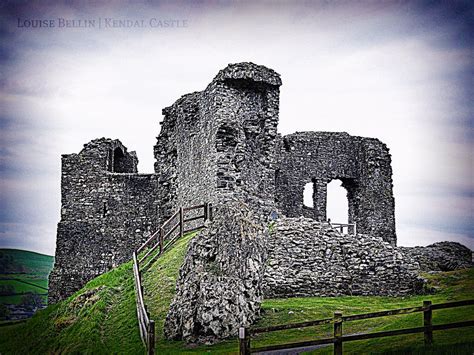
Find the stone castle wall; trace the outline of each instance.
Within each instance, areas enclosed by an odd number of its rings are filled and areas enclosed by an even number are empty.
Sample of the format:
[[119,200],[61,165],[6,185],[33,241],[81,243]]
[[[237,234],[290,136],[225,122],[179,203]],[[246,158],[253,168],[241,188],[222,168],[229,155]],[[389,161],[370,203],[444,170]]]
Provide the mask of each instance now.
[[266,215],[275,209],[275,165],[277,141],[277,133],[280,77],[273,70],[250,63],[239,63],[221,70],[205,90],[183,96],[172,105],[163,110],[164,118],[161,131],[155,147],[155,171],[159,175],[162,216],[169,216],[178,207],[208,202],[215,203],[238,198],[250,205],[257,215]]
[[424,280],[418,277],[419,264],[382,238],[365,235],[343,235],[328,225],[306,218],[284,218],[277,221],[266,242],[268,252],[263,287],[266,298],[322,296],[361,295],[401,296],[423,292]]
[[468,248],[457,242],[447,242],[445,241],[432,244],[425,247],[398,247],[406,256],[406,257],[416,261],[419,265],[422,271],[450,271],[458,269],[473,267],[473,252]]
[[183,339],[189,342],[200,342],[213,341],[235,335],[240,326],[252,324],[258,315],[263,296],[262,288],[266,251],[265,243],[267,230],[255,222],[257,218],[249,207],[235,199],[220,206],[216,211],[213,222],[191,241],[177,283],[176,295],[170,307],[164,327],[165,335],[168,339]]
[[211,202],[214,206],[214,222],[191,243],[177,286],[177,294],[170,309],[165,326],[165,334],[170,338],[183,338],[189,341],[226,337],[234,333],[243,320],[249,325],[257,315],[261,299],[261,282],[263,275],[264,244],[261,235],[265,229],[261,222],[275,209],[275,165],[277,143],[278,103],[280,79],[278,74],[267,68],[249,63],[242,63],[222,69],[204,91],[183,96],[173,105],[163,110],[165,117],[155,150],[157,174],[166,185],[161,188],[161,198],[164,203],[162,213],[170,215],[176,207]]
[[[276,194],[278,205],[284,215],[290,217],[304,216],[324,222],[327,218],[326,212],[327,200],[327,184],[334,179],[340,179],[347,192],[349,223],[357,223],[357,230],[361,233],[381,238],[396,246],[394,199],[392,189],[392,180],[391,159],[387,146],[377,139],[352,136],[346,133],[324,132],[305,132],[293,134],[283,137],[280,147],[279,162],[276,178],[277,187]],[[303,191],[306,183],[313,183],[313,208],[303,207]]]
[[57,234],[57,243],[54,268],[49,277],[49,302],[54,303],[67,297],[80,288],[89,280],[128,260],[131,256],[133,249],[142,243],[150,233],[158,228],[158,202],[156,195],[158,180],[154,174],[137,174],[137,159],[134,152],[130,153],[118,140],[100,139],[87,143],[79,154],[62,155],[61,210],[61,220],[58,225]]

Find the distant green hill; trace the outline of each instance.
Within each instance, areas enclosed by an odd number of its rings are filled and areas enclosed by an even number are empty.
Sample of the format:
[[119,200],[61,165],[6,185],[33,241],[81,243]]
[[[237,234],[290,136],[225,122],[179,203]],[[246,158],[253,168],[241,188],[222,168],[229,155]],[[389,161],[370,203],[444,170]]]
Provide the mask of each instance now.
[[[83,288],[67,299],[40,311],[26,323],[0,327],[0,354],[48,354],[52,353],[97,354],[143,354],[144,350],[138,331],[134,294],[132,264],[128,262],[92,280]],[[346,315],[407,307],[420,306],[424,300],[431,300],[434,304],[472,298],[474,287],[474,269],[425,275],[438,291],[434,294],[403,297],[367,297],[359,296],[276,299],[263,300],[262,316],[257,326],[266,326],[331,317],[334,310],[341,310]],[[163,327],[169,305],[175,294],[175,285],[189,242],[193,235],[188,235],[179,241],[169,250],[143,275],[146,301],[152,318],[156,321],[156,354],[206,353],[219,354],[238,354],[238,343],[236,337],[214,345],[188,346],[180,341],[167,341],[163,336]],[[474,327],[434,332],[434,345],[430,348],[424,348],[422,334],[353,342],[343,346],[347,354],[472,354],[474,350]],[[344,333],[363,333],[419,326],[422,321],[422,314],[411,314],[402,316],[361,320],[345,328]],[[321,327],[296,329],[260,335],[255,340],[255,346],[302,341],[331,336],[331,329],[329,325]],[[474,306],[435,311],[433,317],[434,324],[439,324],[474,319]],[[316,354],[332,354],[332,347],[328,346],[310,352]]]
[[40,295],[44,303],[47,300],[48,276],[53,267],[55,257],[34,252],[15,249],[0,249],[0,304],[19,304],[26,293],[35,293]]
[[19,273],[24,272],[40,276],[47,277],[53,266],[54,261],[54,257],[34,252],[15,249],[0,249],[0,274],[11,273]]

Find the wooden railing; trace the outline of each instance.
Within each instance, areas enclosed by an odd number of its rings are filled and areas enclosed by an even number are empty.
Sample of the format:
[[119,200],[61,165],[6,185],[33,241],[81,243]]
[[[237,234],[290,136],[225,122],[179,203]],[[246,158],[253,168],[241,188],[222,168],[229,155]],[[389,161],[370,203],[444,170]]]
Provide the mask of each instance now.
[[329,225],[333,228],[337,230],[342,234],[344,234],[344,229],[348,230],[347,231],[347,234],[351,234],[356,235],[357,231],[357,227],[356,223],[346,223],[348,224],[340,223],[336,223],[328,222]]
[[154,354],[155,334],[155,321],[150,319],[150,316],[144,301],[143,292],[143,286],[141,277],[141,273],[139,269],[137,256],[134,250],[133,257],[133,266],[134,278],[136,305],[137,310],[138,324],[141,338],[147,350],[148,354]]
[[[151,235],[146,242],[133,252],[133,267],[136,302],[138,322],[141,339],[146,347],[148,354],[155,354],[155,322],[151,319],[144,300],[142,278],[143,273],[168,249],[180,238],[185,234],[198,230],[203,227],[206,220],[212,220],[212,206],[209,202],[201,205],[184,208],[182,207],[177,211],[162,225],[160,229]],[[186,213],[191,215],[186,217]]]
[[[347,316],[343,316],[341,312],[335,312],[333,318],[329,318],[292,324],[288,324],[259,328],[239,328],[239,354],[244,355],[252,353],[270,351],[283,350],[327,344],[334,344],[334,354],[339,355],[343,353],[343,343],[352,341],[394,336],[406,334],[424,333],[424,337],[425,345],[431,345],[433,341],[433,331],[450,329],[463,327],[474,326],[474,320],[436,325],[432,325],[432,311],[440,309],[474,305],[474,300],[467,300],[432,305],[431,301],[424,301],[423,306],[382,311],[378,312]],[[378,332],[343,336],[342,329],[343,322],[382,317],[415,313],[417,312],[423,312],[423,326],[419,327]],[[323,325],[326,324],[333,324],[333,337],[300,342],[267,346],[255,348],[251,348],[251,336],[263,333],[283,330]]]

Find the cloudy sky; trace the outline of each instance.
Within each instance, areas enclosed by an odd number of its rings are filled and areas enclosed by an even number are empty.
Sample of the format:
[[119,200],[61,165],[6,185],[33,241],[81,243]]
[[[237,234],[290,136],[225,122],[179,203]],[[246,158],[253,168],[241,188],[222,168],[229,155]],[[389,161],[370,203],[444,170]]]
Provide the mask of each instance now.
[[[153,172],[153,148],[162,118],[161,109],[170,105],[183,94],[203,89],[227,63],[250,61],[270,67],[282,75],[280,106],[280,132],[286,134],[298,131],[345,131],[349,134],[379,138],[389,146],[392,154],[398,245],[424,245],[443,240],[455,240],[474,248],[473,221],[473,197],[472,26],[473,7],[467,2],[452,1],[441,3],[396,1],[234,2],[224,1],[176,3],[156,2],[94,2],[90,5],[75,1],[7,2],[1,4],[0,91],[0,247],[19,248],[54,254],[56,226],[60,215],[60,154],[80,152],[84,143],[99,137],[119,138],[129,149],[138,151],[140,172]],[[333,221],[344,218],[340,212],[347,204],[341,187],[330,190],[330,215]],[[165,19],[174,26],[164,28]],[[129,24],[141,25],[130,29]]]

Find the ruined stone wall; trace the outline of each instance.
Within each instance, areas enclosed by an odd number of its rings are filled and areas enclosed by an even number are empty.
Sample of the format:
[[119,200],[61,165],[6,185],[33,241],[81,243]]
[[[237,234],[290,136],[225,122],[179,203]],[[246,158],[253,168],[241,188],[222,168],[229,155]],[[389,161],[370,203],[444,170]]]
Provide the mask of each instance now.
[[157,173],[162,181],[168,182],[173,188],[162,187],[162,200],[171,207],[164,207],[169,215],[177,206],[208,202],[214,203],[214,222],[191,243],[177,285],[177,294],[169,311],[165,328],[167,338],[182,339],[189,341],[222,338],[235,334],[240,324],[250,324],[258,313],[261,296],[261,281],[265,251],[262,242],[263,221],[275,207],[275,161],[277,141],[278,107],[280,78],[273,70],[250,63],[233,64],[220,71],[204,91],[184,96],[173,105],[163,111],[165,117],[155,150]]
[[211,145],[208,132],[205,128],[206,122],[200,118],[199,104],[202,94],[197,92],[182,97],[171,106],[163,109],[164,120],[161,124],[161,130],[154,149],[156,162],[155,171],[159,178],[160,211],[163,220],[173,214],[178,207],[195,205],[210,201],[213,187],[212,176],[212,157],[210,153]]
[[423,292],[424,281],[416,275],[419,270],[418,262],[406,257],[400,250],[380,238],[364,235],[343,235],[328,225],[324,225],[309,218],[280,218],[266,241],[268,255],[263,286],[265,298],[321,296],[363,295],[399,296]]
[[217,185],[220,195],[224,198],[231,196],[246,202],[259,218],[265,218],[275,207],[274,201],[275,185],[275,161],[277,129],[278,121],[280,76],[271,69],[249,63],[242,63],[229,66],[219,72],[211,85],[206,89],[214,103],[209,109],[209,113],[213,118],[216,141]]
[[[380,237],[396,246],[394,199],[393,195],[391,161],[387,146],[376,139],[351,136],[346,133],[320,132],[303,132],[289,135],[282,138],[280,143],[279,164],[276,174],[276,199],[279,207],[284,215],[290,217],[306,216],[321,221],[326,220],[327,190],[327,185],[331,180],[340,179],[347,191],[349,223],[357,222],[357,228],[360,233]],[[303,207],[303,194],[304,186],[308,183],[313,183],[314,189],[313,200],[313,208]]]
[[227,199],[239,198],[249,204],[258,215],[264,216],[274,209],[275,177],[275,153],[278,118],[279,88],[281,81],[278,74],[267,68],[250,63],[233,64],[220,71],[204,91],[185,95],[174,104],[163,110],[164,119],[155,149],[156,164],[154,169],[160,178],[160,196],[162,203],[162,216],[169,216],[177,207],[210,202],[221,202]]
[[80,288],[89,280],[128,260],[131,256],[133,250],[144,241],[149,234],[157,229],[158,216],[157,179],[154,174],[137,174],[137,159],[134,152],[130,153],[118,140],[100,139],[87,143],[79,154],[62,155],[61,205],[61,220],[58,225],[55,265],[49,279],[49,302],[54,303],[67,297]]

